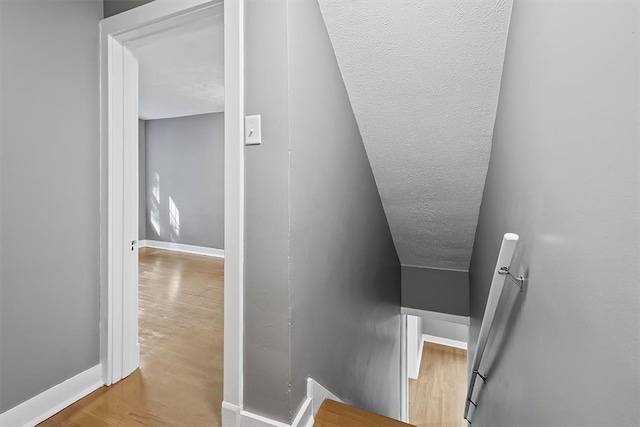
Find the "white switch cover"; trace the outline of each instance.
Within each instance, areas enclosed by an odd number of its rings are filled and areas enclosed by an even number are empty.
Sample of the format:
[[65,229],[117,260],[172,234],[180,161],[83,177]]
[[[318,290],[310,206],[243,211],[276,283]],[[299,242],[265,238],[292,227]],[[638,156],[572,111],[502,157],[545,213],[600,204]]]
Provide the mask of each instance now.
[[252,116],[245,116],[245,145],[261,145],[261,115],[254,115]]

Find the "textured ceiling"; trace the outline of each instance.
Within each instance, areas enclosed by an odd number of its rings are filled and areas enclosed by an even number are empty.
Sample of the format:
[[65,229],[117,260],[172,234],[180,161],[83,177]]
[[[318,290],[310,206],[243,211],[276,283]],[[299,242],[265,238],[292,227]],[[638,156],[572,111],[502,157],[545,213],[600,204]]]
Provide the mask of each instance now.
[[468,270],[490,153],[492,134],[495,118],[511,2],[506,0],[440,1],[409,0],[403,1],[319,0],[324,18],[371,164],[401,263],[405,265]]
[[192,115],[224,111],[223,25],[222,12],[220,14],[195,31],[174,34],[170,37],[161,38],[138,48],[139,72],[139,116],[143,119],[154,119]]

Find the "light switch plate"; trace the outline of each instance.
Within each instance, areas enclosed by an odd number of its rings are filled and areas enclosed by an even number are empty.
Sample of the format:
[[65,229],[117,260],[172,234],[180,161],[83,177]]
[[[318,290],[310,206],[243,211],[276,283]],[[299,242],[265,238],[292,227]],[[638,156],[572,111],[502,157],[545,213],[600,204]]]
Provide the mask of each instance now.
[[245,145],[261,145],[261,115],[254,115],[252,116],[245,116]]

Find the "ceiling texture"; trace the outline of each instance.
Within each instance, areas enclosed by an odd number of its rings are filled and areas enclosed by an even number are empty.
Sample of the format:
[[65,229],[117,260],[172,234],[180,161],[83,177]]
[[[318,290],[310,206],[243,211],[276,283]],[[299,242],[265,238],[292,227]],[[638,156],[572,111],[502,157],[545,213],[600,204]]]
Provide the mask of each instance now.
[[507,0],[426,1],[422,0],[380,1],[354,0],[319,0],[323,15],[370,161],[400,260],[402,265],[461,270],[468,270],[490,154],[511,5]]
[[138,48],[139,72],[139,117],[146,120],[185,116],[224,111],[224,98],[223,15],[221,11],[217,16],[200,24],[199,28],[189,28],[152,41]]

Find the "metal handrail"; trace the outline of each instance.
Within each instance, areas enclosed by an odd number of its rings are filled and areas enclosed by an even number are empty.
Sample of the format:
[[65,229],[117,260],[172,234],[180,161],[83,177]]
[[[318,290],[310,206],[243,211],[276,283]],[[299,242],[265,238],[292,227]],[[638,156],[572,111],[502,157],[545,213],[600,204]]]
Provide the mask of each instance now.
[[507,279],[513,281],[522,291],[524,279],[513,275],[509,269],[519,238],[518,234],[508,233],[503,236],[502,243],[493,277],[481,326],[475,353],[472,364],[472,373],[469,379],[468,389],[465,404],[464,415],[464,419],[471,423],[469,416],[470,405],[477,407],[477,403],[472,400],[477,377],[479,377],[485,382],[487,377],[479,372],[482,359],[497,310],[500,297]]

